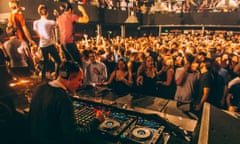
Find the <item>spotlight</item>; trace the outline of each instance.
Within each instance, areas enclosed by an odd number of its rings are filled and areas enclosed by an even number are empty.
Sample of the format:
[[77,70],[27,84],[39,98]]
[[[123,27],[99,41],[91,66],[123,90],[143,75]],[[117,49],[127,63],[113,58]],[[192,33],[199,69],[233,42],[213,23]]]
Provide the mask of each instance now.
[[125,23],[138,23],[139,22],[137,17],[135,16],[134,11],[130,11],[130,15],[128,17],[125,21]]

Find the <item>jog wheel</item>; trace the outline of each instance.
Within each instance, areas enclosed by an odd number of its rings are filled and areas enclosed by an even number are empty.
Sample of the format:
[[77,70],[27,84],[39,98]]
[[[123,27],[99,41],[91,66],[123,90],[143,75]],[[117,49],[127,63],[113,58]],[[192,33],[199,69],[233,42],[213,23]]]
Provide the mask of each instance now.
[[101,124],[103,128],[108,129],[114,129],[120,127],[120,123],[118,121],[110,119],[105,120],[102,124]]
[[151,132],[149,128],[139,127],[138,128],[134,128],[132,131],[132,135],[136,138],[140,140],[145,140],[149,138],[150,136],[151,138]]

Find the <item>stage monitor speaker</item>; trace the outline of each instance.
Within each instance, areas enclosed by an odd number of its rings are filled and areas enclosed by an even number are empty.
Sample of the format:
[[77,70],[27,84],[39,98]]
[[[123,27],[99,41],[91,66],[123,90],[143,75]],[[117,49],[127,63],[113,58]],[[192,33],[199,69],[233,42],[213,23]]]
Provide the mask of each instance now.
[[213,106],[208,103],[205,103],[204,106],[203,113],[201,121],[198,144],[239,144],[240,142],[239,129],[240,131],[240,115],[237,113],[231,113],[227,111],[223,110],[220,109]]

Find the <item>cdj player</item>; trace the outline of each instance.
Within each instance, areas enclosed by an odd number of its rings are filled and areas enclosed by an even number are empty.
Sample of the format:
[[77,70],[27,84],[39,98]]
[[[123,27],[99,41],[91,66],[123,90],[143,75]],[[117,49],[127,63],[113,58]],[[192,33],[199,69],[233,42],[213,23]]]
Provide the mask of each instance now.
[[113,138],[118,138],[118,137],[134,120],[134,116],[125,114],[125,113],[114,111],[110,111],[110,112],[105,121],[101,124],[100,123],[99,129],[103,135],[110,136]]
[[[163,139],[162,138],[165,127],[159,123],[155,121],[147,119],[142,117],[138,117],[126,130],[122,133],[121,138],[126,140],[127,143],[146,144],[152,144],[163,143]],[[167,143],[166,140],[165,142]]]

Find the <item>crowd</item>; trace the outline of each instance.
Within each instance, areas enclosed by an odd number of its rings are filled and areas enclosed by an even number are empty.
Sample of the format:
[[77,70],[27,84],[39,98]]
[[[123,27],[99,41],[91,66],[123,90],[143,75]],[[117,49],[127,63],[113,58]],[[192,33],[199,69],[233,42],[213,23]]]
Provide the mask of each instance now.
[[[239,61],[240,51],[240,37],[238,33],[226,32],[217,33],[205,31],[204,33],[169,33],[159,36],[145,35],[138,37],[118,37],[108,38],[98,35],[95,37],[90,37],[86,34],[78,41],[74,41],[73,30],[73,22],[88,23],[88,16],[83,7],[79,5],[78,9],[83,15],[78,16],[72,12],[72,8],[70,3],[65,3],[63,12],[58,17],[56,21],[48,19],[48,11],[46,5],[39,5],[37,12],[39,13],[40,19],[34,21],[33,28],[40,37],[38,45],[32,40],[29,34],[17,2],[14,0],[10,4],[13,16],[15,15],[18,19],[13,19],[6,28],[9,38],[1,45],[2,63],[3,66],[8,63],[7,69],[12,76],[16,78],[30,76],[33,74],[38,75],[46,84],[40,86],[34,94],[30,109],[30,120],[33,127],[38,127],[32,131],[32,135],[35,140],[42,136],[51,142],[55,141],[54,137],[61,137],[65,132],[69,132],[75,135],[86,135],[85,131],[77,131],[71,123],[75,123],[73,119],[63,119],[59,120],[60,125],[63,129],[63,133],[55,130],[52,138],[47,137],[43,131],[47,131],[46,125],[57,126],[55,121],[47,121],[48,118],[55,120],[58,113],[61,117],[67,115],[73,118],[72,107],[67,96],[73,93],[80,86],[109,86],[118,95],[125,95],[129,93],[138,94],[142,96],[146,95],[177,100],[177,106],[190,103],[192,111],[200,116],[204,103],[207,102],[217,107],[231,111],[240,112],[240,95],[239,91],[240,81],[240,65]],[[60,43],[56,44],[54,32],[57,27],[60,34]],[[98,114],[96,117],[97,121],[104,121],[103,116]],[[18,32],[27,35],[26,40],[18,36]],[[58,140],[58,142],[72,141],[65,134],[64,141]],[[68,126],[63,125],[64,120],[68,120]],[[39,121],[36,117],[42,117],[45,121]],[[45,106],[46,111],[42,111],[41,106]],[[64,110],[59,105],[66,107]],[[55,105],[59,110],[54,109]],[[57,97],[60,93],[61,97]]]
[[[84,60],[86,74],[93,72],[87,68],[92,64],[92,51],[95,52],[94,56],[101,65],[105,65],[108,75],[104,80],[94,81],[95,84],[108,84],[112,83],[113,87],[121,82],[130,89],[131,92],[135,93],[135,92],[147,95],[152,95],[170,99],[174,99],[182,103],[195,103],[196,109],[201,108],[203,103],[207,101],[216,106],[222,108],[229,106],[229,109],[232,109],[233,96],[235,92],[231,92],[232,83],[238,84],[239,74],[239,53],[240,47],[239,42],[240,38],[238,34],[225,32],[221,33],[192,33],[188,34],[170,33],[160,36],[144,36],[135,38],[131,37],[124,38],[116,37],[110,39],[104,38],[90,38],[81,40],[77,42],[78,48]],[[105,74],[105,67],[96,72],[100,75]],[[89,85],[89,78],[87,77],[85,81]],[[122,86],[119,86],[116,88],[119,92]],[[116,63],[116,69],[113,68],[114,63]]]
[[88,1],[82,0],[84,1],[78,0],[71,0],[69,1],[76,2],[77,2],[81,4],[88,4],[96,6],[101,8],[112,9],[118,9],[123,11],[130,10],[137,12],[144,13],[166,12],[181,13],[181,12],[185,13],[194,12],[202,12],[206,11],[215,12],[229,12],[233,11],[238,10],[239,6],[239,0],[186,0],[115,0],[92,0]]

